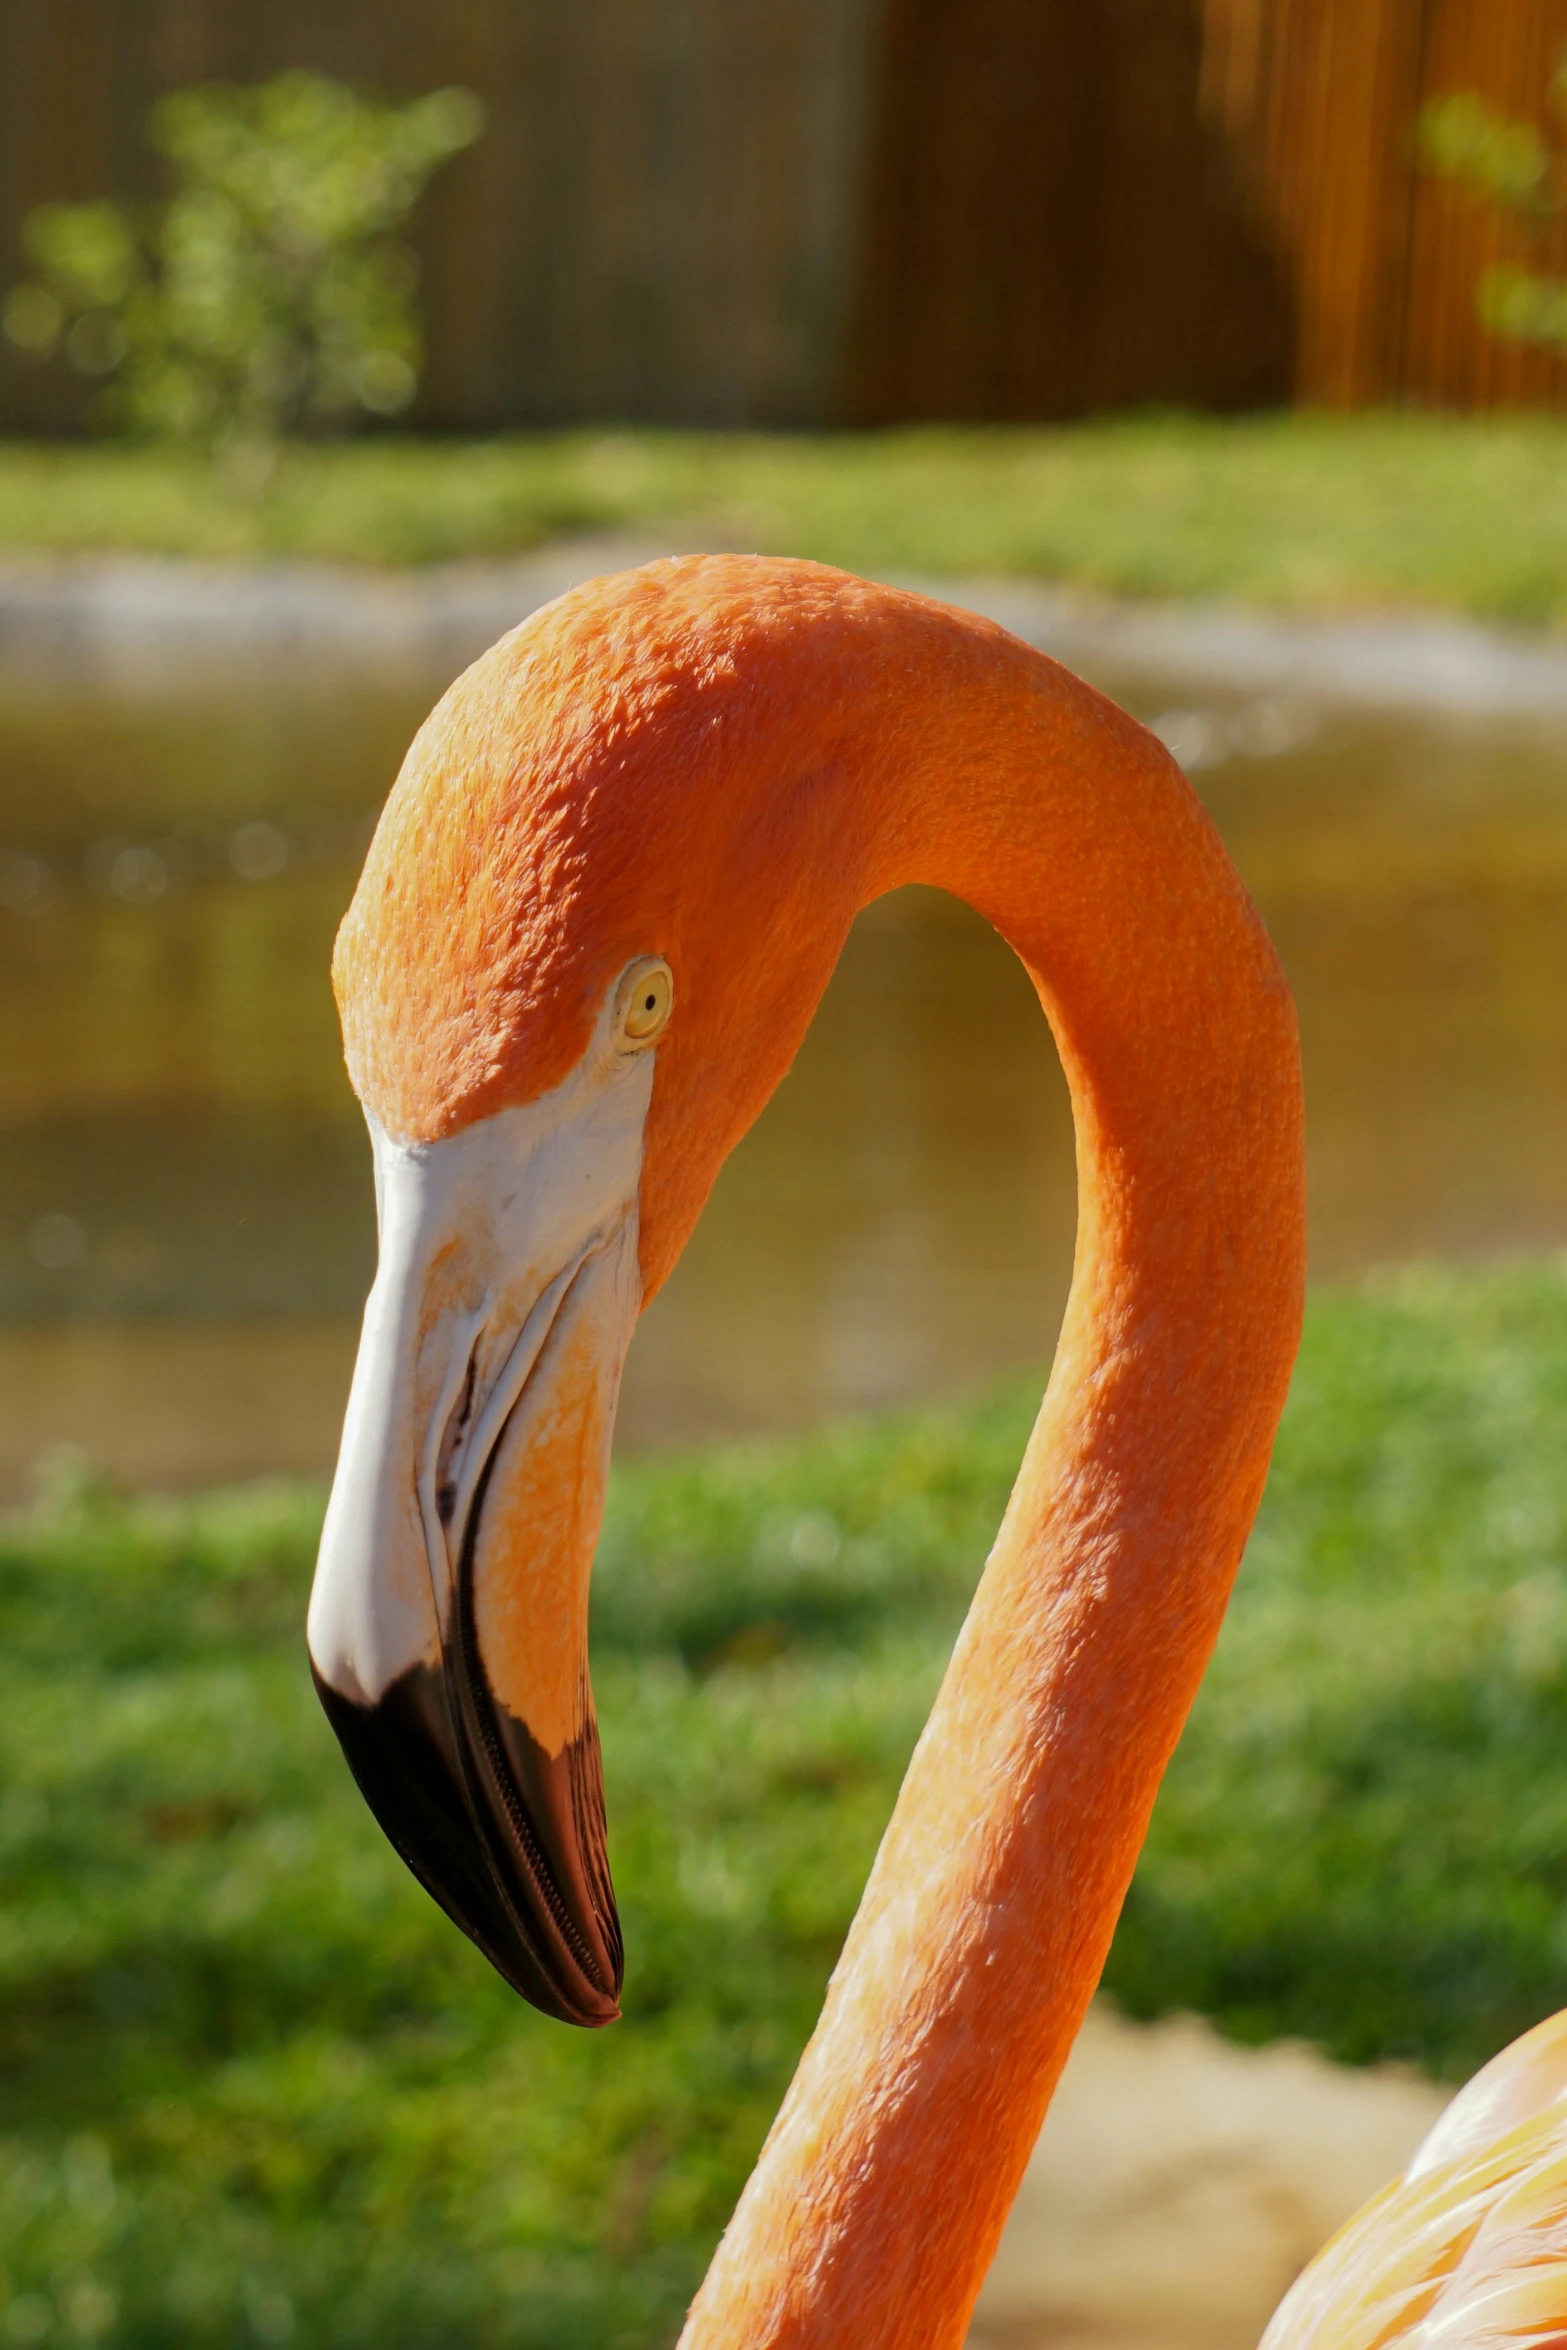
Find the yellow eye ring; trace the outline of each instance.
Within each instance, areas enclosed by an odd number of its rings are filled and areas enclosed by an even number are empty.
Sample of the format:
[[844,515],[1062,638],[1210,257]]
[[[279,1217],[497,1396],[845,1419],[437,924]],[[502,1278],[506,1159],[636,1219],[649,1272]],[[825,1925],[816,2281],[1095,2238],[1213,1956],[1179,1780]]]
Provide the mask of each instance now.
[[642,957],[631,964],[623,975],[617,993],[616,1029],[619,1043],[626,1048],[643,1050],[655,1042],[667,1024],[673,1008],[673,976],[669,966],[661,957]]

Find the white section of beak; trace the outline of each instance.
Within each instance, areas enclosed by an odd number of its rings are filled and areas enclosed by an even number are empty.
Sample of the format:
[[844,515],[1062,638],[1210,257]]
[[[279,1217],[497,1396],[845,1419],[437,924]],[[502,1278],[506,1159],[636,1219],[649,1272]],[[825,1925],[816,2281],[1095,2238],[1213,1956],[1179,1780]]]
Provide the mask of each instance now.
[[617,1033],[612,990],[581,1062],[552,1093],[433,1144],[399,1144],[371,1121],[381,1256],[367,1307],[309,1611],[307,1639],[317,1674],[339,1696],[370,1706],[413,1665],[440,1665],[458,1564],[476,1494],[568,1300],[573,1323],[588,1315],[611,1399],[638,1310],[637,1203],[654,1052],[627,1048]]

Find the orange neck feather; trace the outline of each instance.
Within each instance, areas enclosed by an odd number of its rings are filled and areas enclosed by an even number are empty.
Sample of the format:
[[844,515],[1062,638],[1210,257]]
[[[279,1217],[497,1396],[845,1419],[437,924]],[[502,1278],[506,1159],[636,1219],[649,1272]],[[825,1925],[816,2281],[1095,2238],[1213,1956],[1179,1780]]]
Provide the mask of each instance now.
[[970,901],[1007,937],[1033,974],[1071,1085],[1078,1132],[1079,1232],[1073,1288],[1049,1388],[1007,1514],[799,2072],[681,2338],[692,2350],[956,2350],[1045,2108],[1100,1972],[1158,1785],[1206,1663],[1258,1500],[1299,1331],[1303,1253],[1301,1117],[1294,1013],[1265,936],[1199,805],[1159,744],[1093,691],[987,623],[810,565],[704,558],[582,590],[500,645],[449,696],[411,752],[339,946],[338,975],[355,1084],[393,1133],[433,1136],[545,1089],[570,1067],[607,978],[635,953],[666,954],[675,971],[676,1015],[659,1052],[642,1187],[643,1272],[650,1292],[673,1264],[722,1159],[787,1069],[857,907],[902,882],[935,883]]

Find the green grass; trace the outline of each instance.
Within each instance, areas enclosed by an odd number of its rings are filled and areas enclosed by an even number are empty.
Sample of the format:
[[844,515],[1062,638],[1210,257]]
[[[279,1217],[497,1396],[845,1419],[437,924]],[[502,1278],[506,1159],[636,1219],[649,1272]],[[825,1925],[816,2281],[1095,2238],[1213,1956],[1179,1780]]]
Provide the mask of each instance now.
[[142,447],[0,444],[0,547],[70,551],[113,547],[223,557],[298,555],[383,564],[513,552],[567,531],[616,530],[817,557],[870,573],[1021,573],[1134,596],[1213,596],[1300,610],[1426,606],[1536,624],[1567,625],[1567,420],[1280,414],[1244,419],[1132,418],[1054,429],[945,429],[819,438],[629,432],[521,436],[468,444],[375,439],[298,450],[286,460],[273,497],[258,506],[223,496],[205,462]]
[[[196,2349],[256,2342],[392,2350],[595,2350],[665,2341],[749,2164],[804,2036],[1008,1483],[1033,1402],[1022,1387],[977,1407],[621,1471],[597,1574],[595,1664],[630,1971],[624,2024],[601,2035],[571,2034],[522,2008],[404,1875],[359,1804],[308,1689],[298,1627],[320,1500],[288,1488],[129,1504],[69,1489],[0,1542],[0,2344]],[[1136,2013],[1191,2005],[1245,2039],[1302,2032],[1355,2059],[1394,2054],[1460,2072],[1567,1994],[1567,1268],[1417,1277],[1316,1302],[1271,1487],[1219,1656],[1168,1782],[1110,1966],[1111,1988]]]

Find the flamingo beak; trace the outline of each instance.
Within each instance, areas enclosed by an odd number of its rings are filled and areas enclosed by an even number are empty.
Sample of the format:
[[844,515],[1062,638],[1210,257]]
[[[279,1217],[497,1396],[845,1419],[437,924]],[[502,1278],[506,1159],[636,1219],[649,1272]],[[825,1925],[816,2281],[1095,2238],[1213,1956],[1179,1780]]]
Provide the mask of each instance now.
[[432,1144],[398,1145],[372,1125],[381,1241],[312,1597],[307,1636],[317,1689],[364,1797],[411,1872],[520,1993],[548,2015],[590,2027],[615,2020],[624,1965],[608,1864],[599,1744],[587,1671],[587,1603],[622,1365],[640,1302],[636,1202],[653,1056],[593,1049],[556,1093]]

